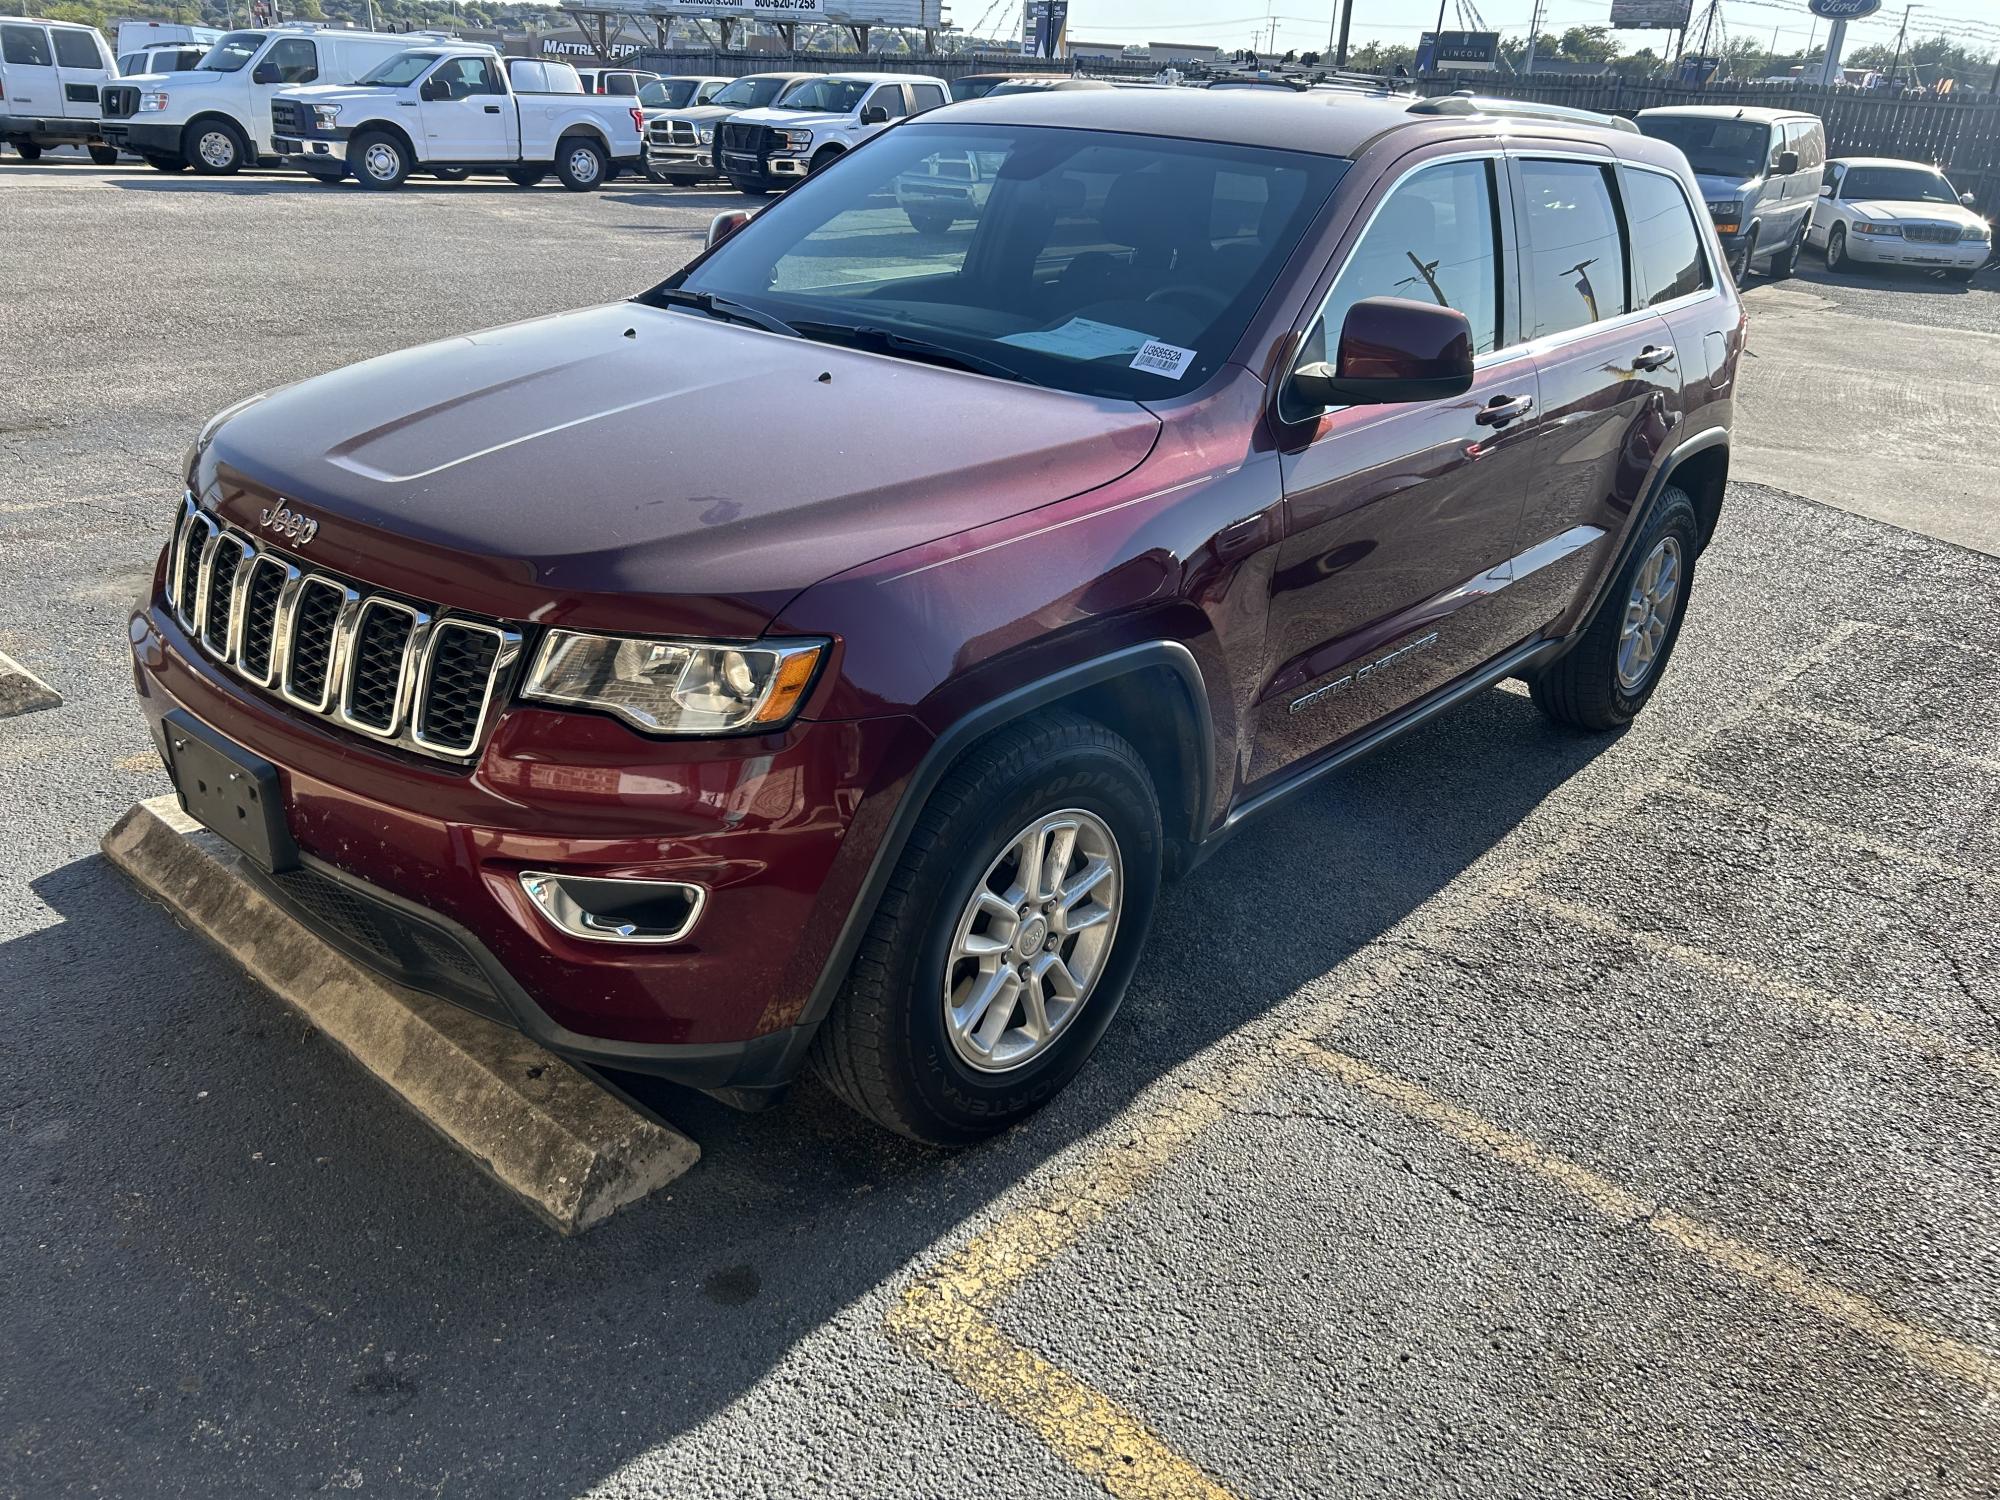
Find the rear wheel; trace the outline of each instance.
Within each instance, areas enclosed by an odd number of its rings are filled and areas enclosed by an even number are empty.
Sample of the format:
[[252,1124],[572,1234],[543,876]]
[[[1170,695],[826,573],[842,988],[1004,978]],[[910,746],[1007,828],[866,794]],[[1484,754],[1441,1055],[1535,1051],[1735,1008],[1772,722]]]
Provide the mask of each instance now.
[[105,146],[91,146],[87,148],[90,160],[95,164],[101,166],[112,166],[118,164],[119,152],[115,147]]
[[248,144],[235,124],[221,120],[205,120],[192,123],[183,135],[183,156],[192,169],[203,175],[233,175],[242,169],[250,157]]
[[467,167],[447,167],[431,167],[430,172],[435,179],[450,182],[459,182],[468,179],[471,174],[471,169]]
[[841,1100],[891,1130],[934,1145],[964,1145],[995,1133],[1034,1111],[1080,1070],[1112,1019],[1143,947],[1161,871],[1160,813],[1145,766],[1129,743],[1101,726],[1065,712],[1002,730],[967,753],[932,792],[876,911],[840,995],[814,1041],[811,1067]]
[[594,191],[605,182],[608,162],[604,149],[587,137],[573,136],[558,143],[555,167],[558,178],[566,189],[578,192]]
[[1575,646],[1560,659],[1530,679],[1531,698],[1553,721],[1598,732],[1628,725],[1650,699],[1671,656],[1681,628],[1699,544],[1699,528],[1691,497],[1671,484],[1661,494],[1646,529]]
[[525,188],[535,186],[544,180],[548,170],[539,166],[529,168],[511,168],[506,170],[505,175],[509,181],[517,186]]
[[365,131],[355,137],[350,148],[349,164],[357,181],[365,190],[382,191],[398,188],[406,181],[410,171],[409,151],[403,142],[383,131]]
[[13,143],[15,150],[23,162],[28,163],[38,162],[43,154],[43,148],[37,143],[26,141],[18,141]]
[[324,186],[337,186],[344,181],[346,174],[345,169],[335,169],[307,166],[302,169],[305,175]]

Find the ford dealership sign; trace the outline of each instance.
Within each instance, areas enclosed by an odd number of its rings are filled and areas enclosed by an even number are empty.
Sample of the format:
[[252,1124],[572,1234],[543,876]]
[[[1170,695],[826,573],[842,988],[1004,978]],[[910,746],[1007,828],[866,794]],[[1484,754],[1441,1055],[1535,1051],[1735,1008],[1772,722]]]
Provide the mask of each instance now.
[[1824,18],[1839,20],[1855,20],[1873,15],[1881,9],[1882,0],[1808,0],[1808,9],[1814,14]]

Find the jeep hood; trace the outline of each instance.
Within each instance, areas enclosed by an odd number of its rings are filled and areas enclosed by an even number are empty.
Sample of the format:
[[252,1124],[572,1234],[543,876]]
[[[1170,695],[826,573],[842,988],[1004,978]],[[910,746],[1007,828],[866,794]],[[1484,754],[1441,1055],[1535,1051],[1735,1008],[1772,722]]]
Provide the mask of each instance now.
[[281,501],[319,524],[298,558],[423,601],[509,619],[632,631],[754,636],[799,589],[884,555],[1070,497],[1125,475],[1150,452],[1160,425],[1140,404],[1066,394],[722,323],[696,314],[623,303],[506,326],[381,357],[278,390],[214,423],[196,475],[206,501],[252,536]]

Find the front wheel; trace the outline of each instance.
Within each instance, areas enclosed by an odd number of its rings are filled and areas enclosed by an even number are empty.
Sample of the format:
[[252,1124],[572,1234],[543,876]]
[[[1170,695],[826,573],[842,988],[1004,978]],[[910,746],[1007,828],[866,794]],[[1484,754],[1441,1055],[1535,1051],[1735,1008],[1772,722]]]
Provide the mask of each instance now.
[[731,175],[728,180],[732,188],[737,192],[746,196],[761,197],[769,196],[772,190],[761,182]]
[[1846,249],[1846,232],[1844,226],[1834,225],[1829,232],[1825,254],[1826,264],[1829,271],[1839,270],[1847,266],[1849,262]]
[[559,143],[555,166],[559,180],[566,189],[578,192],[594,191],[604,183],[608,167],[607,155],[596,142],[583,137],[573,137]]
[[1793,275],[1797,259],[1803,251],[1809,226],[1801,226],[1800,230],[1785,247],[1773,255],[1768,268],[1768,275],[1777,280],[1787,279]]
[[1980,268],[1948,269],[1944,274],[1946,280],[1961,284],[1968,284],[1973,281]]
[[366,190],[383,191],[399,188],[407,179],[411,167],[408,149],[400,140],[382,131],[367,131],[354,138],[350,148],[349,165],[359,185]]
[[91,146],[87,148],[89,158],[93,164],[105,167],[117,165],[119,153],[115,147],[105,146]]
[[158,155],[147,155],[144,159],[151,168],[166,173],[178,173],[188,170],[188,163],[183,159]]
[[931,208],[906,207],[904,212],[912,227],[918,233],[930,238],[948,233],[956,221],[955,216],[948,211]]
[[37,143],[26,141],[17,141],[12,143],[16,152],[24,163],[37,163],[43,156],[43,147]]
[[505,175],[514,185],[525,188],[536,186],[546,178],[546,168],[534,167],[532,168],[513,168],[506,170]]
[[467,180],[471,174],[471,169],[467,167],[434,167],[430,169],[431,175],[438,180],[449,182],[459,182]]
[[191,125],[183,137],[183,156],[193,170],[202,175],[233,175],[241,170],[249,158],[249,147],[241,132],[230,122],[208,119]]
[[1644,533],[1575,644],[1563,657],[1528,680],[1533,701],[1555,722],[1586,730],[1603,731],[1624,727],[1644,708],[1657,686],[1679,635],[1699,547],[1699,528],[1691,497],[1671,484],[1663,490]]
[[958,1147],[992,1135],[1038,1109],[1079,1071],[1104,1034],[1131,978],[1151,920],[1162,868],[1159,805],[1144,763],[1129,742],[1096,723],[1063,712],[1006,728],[974,747],[948,772],[923,808],[834,1006],[814,1040],[810,1065],[843,1102],[887,1128],[929,1144]]
[[1740,251],[1730,259],[1730,267],[1734,281],[1740,286],[1747,282],[1756,250],[1758,234],[1757,226],[1752,225],[1744,234]]

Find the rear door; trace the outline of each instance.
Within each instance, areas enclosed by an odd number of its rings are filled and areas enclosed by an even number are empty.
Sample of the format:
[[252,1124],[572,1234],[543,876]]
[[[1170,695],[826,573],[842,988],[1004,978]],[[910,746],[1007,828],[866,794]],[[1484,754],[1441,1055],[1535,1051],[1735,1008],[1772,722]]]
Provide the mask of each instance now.
[[1475,352],[1475,382],[1465,394],[1448,400],[1332,409],[1307,447],[1283,456],[1285,520],[1270,602],[1267,678],[1258,705],[1250,779],[1258,782],[1305,763],[1488,661],[1531,633],[1510,588],[1524,496],[1536,474],[1538,383],[1536,361],[1515,337],[1516,278],[1509,249],[1508,177],[1503,157],[1484,153],[1421,164],[1405,172],[1380,196],[1309,326],[1296,364],[1335,358],[1345,311],[1364,297],[1399,297],[1454,307],[1468,316]]
[[93,28],[50,26],[49,31],[54,52],[62,100],[62,114],[69,119],[101,119],[100,89],[116,77],[115,63],[98,33]]
[[1522,263],[1524,332],[1538,370],[1544,418],[1520,535],[1524,562],[1516,589],[1538,628],[1562,614],[1578,590],[1609,556],[1644,493],[1655,462],[1682,419],[1680,351],[1668,323],[1635,291],[1619,172],[1608,156],[1524,153],[1511,158]]
[[0,22],[0,64],[4,64],[5,109],[10,115],[54,118],[63,116],[62,97],[53,51],[46,27],[23,22]]

